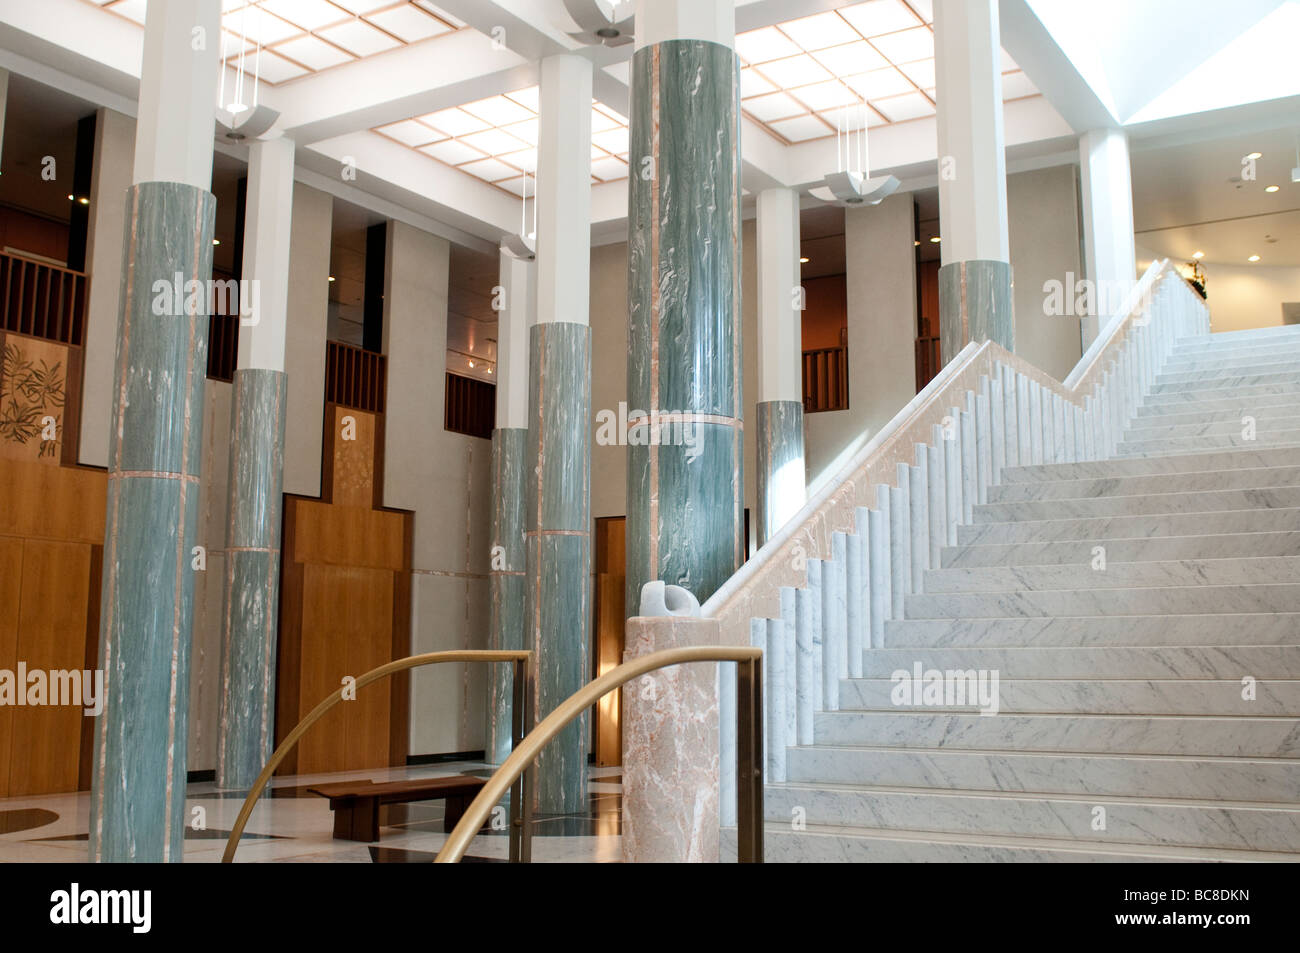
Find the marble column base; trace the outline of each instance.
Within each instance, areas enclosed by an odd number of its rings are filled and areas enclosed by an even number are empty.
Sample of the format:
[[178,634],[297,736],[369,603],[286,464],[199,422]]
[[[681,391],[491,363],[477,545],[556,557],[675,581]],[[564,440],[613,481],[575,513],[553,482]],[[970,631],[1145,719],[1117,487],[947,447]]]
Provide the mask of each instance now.
[[154,182],[137,184],[127,194],[122,302],[118,328],[108,479],[99,664],[105,673],[105,705],[97,721],[93,751],[88,855],[93,862],[180,862],[183,852],[193,598],[192,549],[200,543],[197,532],[209,303],[205,292],[186,300],[186,283],[211,276],[215,199],[208,191],[177,183]]
[[[525,539],[525,471],[528,431],[522,428],[499,428],[492,432],[492,519],[489,582],[491,601],[489,647],[494,650],[522,650],[524,646],[527,561]],[[490,666],[486,758],[490,763],[501,764],[509,754],[512,744],[512,718],[513,666],[505,663]]]
[[971,341],[991,340],[1014,352],[1014,322],[1012,296],[1012,271],[1009,263],[990,260],[971,260],[944,265],[939,272],[940,320],[942,362],[945,366]]
[[[698,663],[665,668],[629,683],[623,690],[623,810],[622,849],[625,862],[670,863],[710,863],[719,860],[719,773],[735,771],[735,764],[720,764],[718,680],[735,680],[735,663]],[[716,620],[696,618],[637,618],[627,621],[624,660],[628,661],[663,649],[719,644],[720,630]]]
[[285,372],[262,369],[239,369],[234,374],[224,604],[221,712],[218,741],[217,783],[221,788],[250,788],[274,750],[276,657],[280,579],[283,464],[287,378]]
[[[591,423],[591,332],[588,326],[567,322],[552,322],[536,325],[530,331],[530,421],[525,472],[526,566],[525,617],[529,643],[535,652],[536,682],[535,710],[539,721],[590,680],[589,647],[592,559],[590,533]],[[585,813],[587,756],[589,746],[588,713],[572,722],[541,752],[536,769],[537,812],[545,814]]]
[[795,401],[764,401],[756,404],[757,452],[757,516],[758,546],[762,545],[796,514],[806,501],[806,483],[802,402]]

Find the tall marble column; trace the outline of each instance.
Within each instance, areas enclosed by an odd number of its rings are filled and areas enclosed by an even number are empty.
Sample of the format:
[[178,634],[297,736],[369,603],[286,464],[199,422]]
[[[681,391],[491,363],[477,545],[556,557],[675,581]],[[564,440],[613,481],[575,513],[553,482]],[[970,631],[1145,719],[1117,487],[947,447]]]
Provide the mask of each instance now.
[[993,340],[1009,350],[1015,350],[1007,217],[999,24],[997,0],[934,0],[934,17],[940,209],[942,263],[939,276],[941,353],[945,365],[970,341]]
[[274,697],[278,622],[283,468],[287,389],[285,363],[295,144],[291,139],[281,137],[251,144],[241,288],[238,363],[233,380],[227,537],[226,544],[220,722],[218,740],[217,783],[226,788],[250,788],[274,749]]
[[[535,711],[541,719],[589,680],[589,634],[591,622],[591,334],[589,324],[590,252],[590,151],[593,66],[580,56],[563,54],[542,60],[537,185],[537,323],[530,330],[529,414],[526,485],[526,624],[537,664]],[[586,716],[570,724],[542,753],[537,768],[537,810],[542,813],[563,814],[585,811],[585,778],[589,737]]]
[[734,46],[734,9],[730,0],[640,0],[631,73],[631,151],[633,170],[629,200],[629,259],[627,611],[636,616],[643,584],[654,579],[685,587],[703,603],[739,566],[743,553],[742,396],[740,261],[739,71]]
[[1136,258],[1128,135],[1121,129],[1100,129],[1083,133],[1079,142],[1084,238],[1084,260],[1086,277],[1093,283],[1096,313],[1081,318],[1081,347],[1085,352],[1102,329],[1103,322],[1116,316],[1103,306],[1108,302],[1116,309],[1123,295],[1117,290],[1136,281]]
[[[500,256],[500,292],[502,299],[498,313],[496,383],[496,426],[492,434],[491,562],[489,578],[491,595],[490,648],[497,650],[519,650],[524,648],[527,565],[525,503],[528,435],[529,333],[535,318],[536,291],[534,262],[515,258],[503,251]],[[501,763],[510,753],[512,742],[511,712],[513,673],[511,665],[492,665],[489,675],[489,689],[487,757],[491,763]]]
[[173,0],[149,5],[143,51],[133,184],[127,193],[124,261],[110,439],[99,666],[105,671],[106,700],[95,730],[88,851],[91,861],[181,861],[185,814],[194,548],[200,544],[197,534],[203,395],[207,353],[208,299],[203,284],[211,275],[215,201],[211,193],[214,105],[217,96],[220,0]]
[[780,188],[762,191],[757,198],[758,284],[758,401],[756,406],[758,542],[760,546],[800,510],[806,498],[802,388],[802,355],[801,332],[803,298],[800,270],[799,194],[796,190]]

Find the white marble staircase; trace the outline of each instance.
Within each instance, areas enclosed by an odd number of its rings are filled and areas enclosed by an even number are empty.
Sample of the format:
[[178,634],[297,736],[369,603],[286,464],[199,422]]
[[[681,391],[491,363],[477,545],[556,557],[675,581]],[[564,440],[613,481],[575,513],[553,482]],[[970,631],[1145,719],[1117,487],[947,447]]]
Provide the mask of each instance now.
[[[1128,405],[1105,453],[1060,452],[1072,429],[1046,427],[1030,458],[1073,462],[1008,464],[976,487],[968,474],[975,456],[957,456],[967,497],[951,524],[911,533],[910,551],[892,546],[893,602],[882,598],[872,560],[890,562],[872,533],[907,497],[888,489],[876,512],[858,508],[857,533],[836,533],[827,559],[811,561],[806,587],[781,590],[781,619],[754,619],[753,640],[767,648],[768,724],[766,857],[770,861],[1300,861],[1300,331],[1299,327],[1179,338],[1155,357]],[[998,714],[981,716],[975,705],[899,705],[892,674],[922,670],[997,673]],[[951,489],[951,478],[940,488],[913,483],[934,505]],[[848,649],[848,673],[826,668],[827,657]],[[914,568],[916,583],[898,586],[899,561]],[[929,543],[935,560],[915,557]]]

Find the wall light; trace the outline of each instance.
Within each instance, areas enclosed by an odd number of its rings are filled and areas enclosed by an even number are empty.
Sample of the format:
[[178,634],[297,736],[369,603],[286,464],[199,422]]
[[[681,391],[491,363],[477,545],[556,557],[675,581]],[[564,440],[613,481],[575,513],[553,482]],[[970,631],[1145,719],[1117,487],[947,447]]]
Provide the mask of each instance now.
[[1249,257],[1248,260],[1250,262],[1256,262],[1260,261],[1260,255],[1256,254]]
[[939,236],[934,236],[929,239],[930,242],[936,244],[940,243],[941,239]]
[[1265,188],[1266,193],[1274,193],[1279,191],[1280,187],[1277,185],[1271,185]]
[[328,282],[332,283],[336,281],[336,277],[332,275],[328,277]]
[[810,258],[806,257],[802,257],[801,256],[800,261],[801,264],[805,264],[810,262]]
[[211,243],[215,246],[219,246],[221,243],[220,239],[216,238],[215,237]]

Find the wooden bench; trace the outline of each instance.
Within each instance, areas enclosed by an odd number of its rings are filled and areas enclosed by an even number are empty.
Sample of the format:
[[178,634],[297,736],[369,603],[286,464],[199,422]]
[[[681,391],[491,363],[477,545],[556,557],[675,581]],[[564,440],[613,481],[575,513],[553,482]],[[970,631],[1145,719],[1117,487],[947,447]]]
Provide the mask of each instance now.
[[381,783],[364,780],[317,785],[307,788],[308,792],[328,798],[334,815],[333,838],[367,842],[377,841],[380,837],[380,807],[384,805],[441,799],[446,801],[444,832],[450,832],[463,815],[472,800],[486,783],[485,779],[462,775]]

